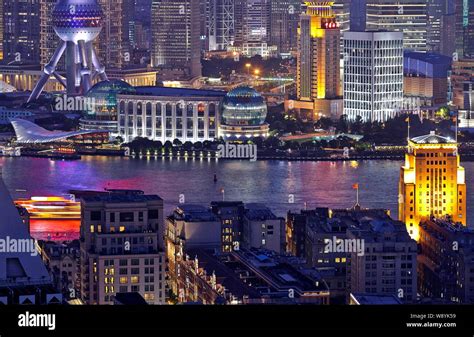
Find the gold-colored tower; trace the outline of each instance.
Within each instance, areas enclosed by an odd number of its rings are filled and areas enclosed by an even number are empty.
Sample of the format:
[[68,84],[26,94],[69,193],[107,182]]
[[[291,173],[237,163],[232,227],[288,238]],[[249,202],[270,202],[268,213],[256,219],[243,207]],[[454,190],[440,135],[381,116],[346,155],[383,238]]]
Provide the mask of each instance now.
[[419,224],[421,220],[426,219],[432,216],[438,218],[449,216],[456,222],[466,225],[466,196],[465,173],[464,168],[460,166],[460,158],[458,154],[458,143],[450,138],[442,137],[432,132],[428,135],[413,138],[408,140],[408,150],[405,156],[405,163],[400,170],[399,193],[399,219],[406,224],[408,232],[412,238],[418,241],[419,237]]

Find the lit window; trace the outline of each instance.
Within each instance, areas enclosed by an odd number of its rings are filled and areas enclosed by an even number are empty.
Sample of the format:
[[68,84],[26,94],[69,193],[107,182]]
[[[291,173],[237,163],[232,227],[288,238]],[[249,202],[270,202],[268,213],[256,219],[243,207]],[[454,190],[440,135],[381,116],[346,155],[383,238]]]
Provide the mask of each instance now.
[[131,278],[131,282],[132,284],[136,284],[139,283],[139,277],[137,276],[132,276]]
[[121,285],[122,284],[127,284],[128,282],[128,277],[120,277],[119,281]]

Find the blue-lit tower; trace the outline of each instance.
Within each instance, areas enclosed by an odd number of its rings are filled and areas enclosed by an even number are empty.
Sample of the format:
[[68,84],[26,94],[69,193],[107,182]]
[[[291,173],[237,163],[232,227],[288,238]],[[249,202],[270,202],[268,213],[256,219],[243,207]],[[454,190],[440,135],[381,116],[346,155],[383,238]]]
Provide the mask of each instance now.
[[[68,95],[83,95],[91,88],[93,80],[98,76],[102,81],[107,79],[105,69],[100,63],[92,44],[99,34],[102,28],[103,18],[103,12],[96,0],[59,0],[52,12],[52,22],[55,31],[62,41],[55,51],[49,63],[44,66],[43,74],[30,95],[29,101],[37,100],[50,76],[53,76],[65,87]],[[66,78],[62,77],[55,69],[62,55],[65,54],[66,70]]]

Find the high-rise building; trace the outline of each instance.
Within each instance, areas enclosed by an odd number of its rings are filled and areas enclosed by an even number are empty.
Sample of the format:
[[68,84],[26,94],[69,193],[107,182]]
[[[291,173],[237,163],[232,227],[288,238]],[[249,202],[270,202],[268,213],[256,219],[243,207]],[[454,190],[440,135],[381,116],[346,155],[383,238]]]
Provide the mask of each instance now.
[[341,96],[340,63],[340,30],[332,7],[334,2],[306,2],[306,12],[300,16],[300,22],[298,34],[298,49],[297,72],[297,100],[294,104],[294,108],[305,111],[307,118],[317,119],[323,116],[327,117],[337,114],[338,105],[333,103]]
[[265,58],[276,54],[276,47],[270,44],[270,10],[271,0],[234,0],[235,6],[235,29],[236,35],[235,42],[236,50],[243,55],[250,57],[255,55],[259,55]]
[[454,4],[455,13],[456,21],[456,43],[456,50],[459,59],[464,58],[474,58],[474,2],[467,0],[456,0]]
[[299,19],[301,12],[301,8],[302,2],[299,0],[278,0],[270,2],[270,44],[276,46],[278,54],[287,54],[297,49],[297,34]]
[[365,121],[378,121],[382,122],[394,117],[401,111],[403,103],[403,34],[399,32],[355,32],[349,31],[344,33],[344,102],[344,113],[350,120],[354,120],[359,116]]
[[23,63],[31,63],[38,64],[40,61],[40,47],[39,43],[40,37],[40,3],[36,0],[11,0],[7,1],[3,1],[3,48],[4,58],[6,62],[10,62],[15,61]]
[[474,240],[474,230],[463,226],[457,225],[450,221],[445,219],[432,219],[421,222],[420,226],[420,241],[419,239],[420,253],[418,256],[418,288],[420,293],[423,297],[427,297],[435,299],[443,299],[457,303],[470,304],[474,303],[474,252],[472,248],[472,243]]
[[153,67],[176,68],[182,70],[183,76],[189,78],[201,76],[201,54],[200,31],[200,8],[199,0],[153,0],[152,5],[152,44],[151,59]]
[[97,41],[99,57],[103,64],[112,69],[121,69],[132,63],[132,53],[131,42],[133,30],[134,16],[134,0],[119,0],[115,1],[105,0],[98,0],[99,5],[101,5],[104,14],[103,27]]
[[404,32],[404,48],[408,50],[417,51],[427,51],[427,46],[428,14],[427,9],[427,0],[401,0],[397,1],[389,0],[367,0],[367,29],[376,31],[380,30]]
[[436,52],[440,52],[441,45],[441,41],[442,21],[443,17],[446,13],[446,0],[428,0],[427,3],[428,26],[427,31],[427,50]]
[[227,48],[233,46],[235,38],[234,13],[234,0],[208,0],[202,2],[209,2],[207,19],[208,23],[206,28],[209,47],[208,47],[210,51],[219,50],[227,50]]
[[466,225],[466,189],[464,168],[460,164],[460,158],[458,154],[458,145],[455,140],[437,135],[433,131],[430,134],[413,138],[408,140],[408,150],[405,156],[405,164],[401,167],[399,185],[399,219],[404,222],[411,237],[419,241],[419,222],[433,217],[440,218],[446,216],[451,217],[453,222]]
[[364,293],[380,295],[394,295],[404,303],[414,302],[417,298],[417,243],[410,238],[402,222],[386,219],[367,219],[361,223],[359,227],[350,227],[347,231],[347,242],[363,242],[364,252],[353,250],[349,253],[350,258],[347,268],[347,283],[348,293]]
[[116,293],[138,292],[149,304],[163,304],[165,300],[165,271],[164,232],[163,201],[158,195],[146,195],[139,191],[115,191],[84,195],[81,200],[81,224],[80,231],[81,239],[80,243],[81,253],[81,296],[83,301],[88,304],[113,304]]
[[456,18],[454,14],[448,14],[442,16],[441,23],[440,49],[440,54],[452,57],[455,50],[456,33],[455,26],[455,18]]
[[[0,2],[0,38],[2,42],[4,39],[4,31],[3,16],[4,6],[3,2],[4,1]],[[4,59],[3,58],[3,43],[4,42],[0,43],[0,60]]]
[[[58,0],[40,0],[40,62],[44,65],[48,63],[51,59],[56,49],[61,41],[55,32],[54,27],[51,23],[52,13],[55,6]],[[64,69],[64,62],[61,62],[58,66],[59,69]]]

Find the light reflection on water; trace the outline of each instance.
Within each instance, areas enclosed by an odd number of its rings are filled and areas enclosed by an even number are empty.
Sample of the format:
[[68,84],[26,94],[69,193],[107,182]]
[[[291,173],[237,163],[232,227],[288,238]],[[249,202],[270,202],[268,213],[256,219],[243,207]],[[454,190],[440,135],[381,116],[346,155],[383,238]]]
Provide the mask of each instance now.
[[[241,200],[245,202],[257,202],[266,203],[278,216],[285,216],[287,210],[304,208],[304,201],[310,207],[351,207],[355,202],[355,192],[352,188],[353,183],[359,183],[360,191],[360,202],[363,207],[389,208],[393,217],[397,217],[397,203],[400,161],[328,162],[244,161],[184,160],[156,160],[85,156],[79,161],[51,161],[47,159],[22,157],[18,158],[0,158],[0,164],[3,168],[3,178],[13,197],[29,197],[35,195],[58,195],[67,193],[71,189],[91,189],[116,188],[139,189],[160,195],[164,199],[166,213],[170,212],[177,203],[180,194],[184,194],[186,202],[207,205],[210,201],[223,199],[219,189],[224,188],[226,200]],[[474,180],[474,162],[465,162],[468,196],[468,224],[474,220],[473,195],[470,191]],[[289,193],[294,195],[294,204],[289,204]],[[214,184],[214,174],[219,180]],[[22,188],[27,192],[15,192]]]

